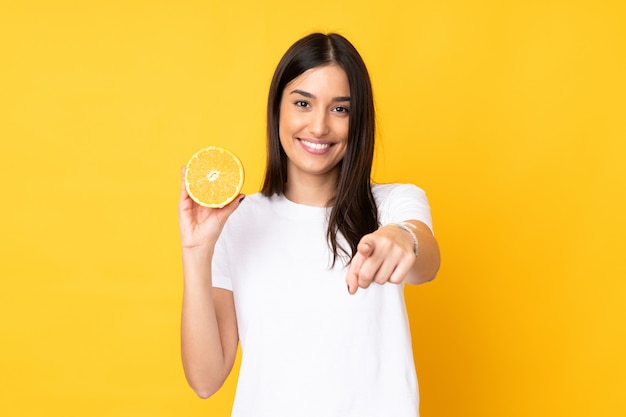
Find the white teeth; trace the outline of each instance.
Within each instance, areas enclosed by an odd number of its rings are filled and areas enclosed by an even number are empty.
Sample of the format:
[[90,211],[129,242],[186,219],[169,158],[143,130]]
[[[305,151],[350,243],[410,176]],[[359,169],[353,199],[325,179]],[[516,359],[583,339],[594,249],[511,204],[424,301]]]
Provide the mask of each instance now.
[[313,149],[318,150],[329,148],[330,144],[325,144],[315,143],[309,142],[305,140],[301,140],[302,143],[306,146]]

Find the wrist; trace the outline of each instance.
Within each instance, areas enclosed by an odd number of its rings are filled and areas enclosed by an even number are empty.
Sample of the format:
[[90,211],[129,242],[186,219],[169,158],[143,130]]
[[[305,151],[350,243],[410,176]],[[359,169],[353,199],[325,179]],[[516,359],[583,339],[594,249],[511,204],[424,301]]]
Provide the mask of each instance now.
[[183,258],[191,261],[195,260],[199,260],[203,261],[207,260],[211,260],[214,252],[214,246],[204,245],[199,246],[182,246],[182,252]]
[[198,288],[198,286],[209,288],[211,285],[211,272],[213,251],[212,248],[202,247],[193,247],[189,248],[183,248],[182,253],[182,263],[184,274],[183,273],[184,278],[185,288]]
[[414,231],[415,227],[414,225],[408,222],[402,222],[398,223],[391,223],[384,226],[388,226],[395,227],[404,231],[408,233],[412,239],[413,243],[413,252],[416,257],[418,256],[418,240],[416,235]]

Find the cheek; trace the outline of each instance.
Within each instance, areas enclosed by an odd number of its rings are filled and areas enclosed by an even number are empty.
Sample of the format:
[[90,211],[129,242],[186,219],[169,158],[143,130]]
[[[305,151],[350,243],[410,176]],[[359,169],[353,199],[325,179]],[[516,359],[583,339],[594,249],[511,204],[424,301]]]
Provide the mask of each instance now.
[[282,111],[279,120],[278,125],[278,129],[279,137],[281,141],[282,142],[285,137],[289,135],[289,125],[287,120],[284,116],[283,112]]
[[298,123],[297,115],[293,113],[290,109],[281,108],[281,112],[279,118],[279,132],[284,132],[288,134],[297,127]]
[[343,140],[347,141],[348,137],[349,127],[349,122],[346,118],[346,120],[340,120],[336,127],[336,131],[338,136],[342,138]]

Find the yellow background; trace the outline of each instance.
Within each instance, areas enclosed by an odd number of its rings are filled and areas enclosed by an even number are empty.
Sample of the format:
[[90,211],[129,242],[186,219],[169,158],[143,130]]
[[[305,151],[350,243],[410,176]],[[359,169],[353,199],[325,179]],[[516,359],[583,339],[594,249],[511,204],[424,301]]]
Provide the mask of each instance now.
[[427,190],[444,259],[437,281],[407,290],[424,416],[626,416],[626,256],[626,162],[625,6],[621,0],[511,0],[321,1],[317,2],[241,1],[1,1],[0,8],[0,176],[2,183],[0,270],[0,415],[13,416],[228,416],[237,378],[231,377],[222,391],[207,401],[198,400],[186,385],[180,364],[178,331],[181,290],[181,271],[176,212],[180,168],[200,146],[223,145],[238,154],[247,168],[246,193],[259,189],[264,163],[264,110],[270,76],[281,55],[292,42],[313,30],[338,31],[349,37],[365,57],[373,78],[380,131],[374,180],[413,182]]

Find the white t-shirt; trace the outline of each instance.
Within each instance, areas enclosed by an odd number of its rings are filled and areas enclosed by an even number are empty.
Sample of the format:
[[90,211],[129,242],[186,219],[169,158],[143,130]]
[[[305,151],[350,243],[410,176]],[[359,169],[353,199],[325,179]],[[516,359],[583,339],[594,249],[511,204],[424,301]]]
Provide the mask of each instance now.
[[[218,241],[213,260],[213,286],[233,290],[242,354],[237,390],[232,417],[418,417],[419,396],[402,285],[375,284],[352,295],[348,293],[345,279],[347,268],[341,258],[330,268],[332,258],[326,238],[328,209],[297,204],[282,196],[266,197],[258,193],[247,197],[229,219]],[[424,192],[416,186],[405,184],[384,184],[371,187],[379,210],[379,221],[382,225],[411,219],[422,221],[432,228],[429,205]]]

